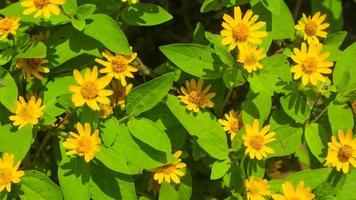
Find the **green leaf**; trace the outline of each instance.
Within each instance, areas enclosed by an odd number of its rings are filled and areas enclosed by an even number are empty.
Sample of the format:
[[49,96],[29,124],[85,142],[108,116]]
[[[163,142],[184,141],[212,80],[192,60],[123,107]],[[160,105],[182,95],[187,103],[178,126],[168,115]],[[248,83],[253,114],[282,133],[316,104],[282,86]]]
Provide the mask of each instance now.
[[268,144],[266,145],[274,149],[274,153],[272,154],[268,154],[268,157],[278,157],[290,155],[294,153],[299,149],[302,144],[302,130],[301,128],[291,127],[291,126],[287,124],[271,131],[275,132],[276,134],[276,140],[275,140]]
[[[295,30],[294,27],[294,20],[292,15],[287,5],[284,1],[278,0],[269,0],[268,2],[265,0],[261,0],[262,3],[258,3],[253,5],[251,5],[253,10],[255,14],[259,15],[259,21],[263,21],[266,22],[265,30],[269,32],[267,37],[263,38],[263,43],[269,44],[271,42],[271,39],[279,40],[280,39],[293,39]],[[275,4],[275,11],[277,12],[277,8],[279,5],[279,14],[277,13],[271,13],[265,5],[271,2],[270,5]],[[269,45],[265,46],[261,45],[265,51],[269,51],[268,50]]]
[[356,186],[356,169],[351,169],[351,172],[345,176],[346,178],[346,180],[342,187],[337,192],[336,199],[339,200],[348,200],[353,199],[355,195],[354,193],[354,189]]
[[130,132],[135,138],[152,147],[160,151],[167,152],[165,153],[169,153],[173,150],[171,150],[171,146],[169,138],[166,133],[158,128],[153,122],[149,120],[144,118],[140,119],[131,118],[128,124],[128,127]]
[[223,80],[227,88],[231,88],[229,89],[243,85],[246,81],[244,77],[241,69],[235,67],[233,68],[229,68],[225,70],[223,76]]
[[107,168],[100,162],[90,163],[90,173],[91,177],[90,184],[90,194],[93,199],[107,199],[124,200],[128,199],[133,200],[137,199],[136,195],[134,182],[131,176],[118,173],[111,170]]
[[312,153],[320,162],[320,163],[324,163],[327,151],[327,144],[329,140],[330,136],[328,133],[321,124],[319,124],[313,123],[306,127],[305,134],[305,138],[308,145],[308,147]]
[[63,95],[67,94],[71,94],[71,92],[67,89],[69,85],[73,85],[76,83],[75,82],[72,76],[65,76],[63,77],[57,76],[54,80],[50,81],[46,86],[44,94],[43,104],[46,105],[44,116],[43,115],[44,120],[44,124],[48,125],[54,123],[56,119],[55,117],[63,113],[65,110],[56,106],[57,101],[57,97]]
[[179,121],[178,121],[170,111],[167,106],[163,101],[162,103],[160,103],[153,108],[148,111],[141,114],[141,118],[142,117],[146,118],[154,122],[157,127],[162,130],[165,131],[172,128],[173,129],[180,125]]
[[77,18],[81,20],[84,20],[91,16],[95,11],[96,9],[96,5],[92,4],[83,4],[85,5],[81,5],[78,9],[76,13]]
[[221,70],[224,65],[218,57],[218,56],[213,49],[207,46],[196,44],[192,44],[186,43],[188,44],[174,44],[162,46],[158,49],[171,61],[181,69],[187,73],[201,78],[208,79],[214,79],[218,78],[222,76]]
[[157,5],[148,3],[138,3],[140,4],[136,4],[128,5],[122,10],[121,15],[122,20],[126,23],[130,25],[139,26],[151,26],[161,24],[172,19],[173,17],[165,10],[161,7]]
[[264,160],[248,159],[246,161],[246,165],[244,162],[244,164],[246,171],[248,177],[252,177],[250,176],[256,177],[263,178],[265,173],[265,162]]
[[281,0],[260,0],[265,7],[273,13],[273,14],[278,15],[280,14],[281,5],[283,1]]
[[86,25],[85,21],[84,20],[80,20],[73,18],[72,18],[71,22],[74,28],[80,31],[84,30],[84,29]]
[[62,12],[58,16],[52,14],[50,18],[47,20],[45,20],[42,15],[42,17],[34,18],[34,13],[33,13],[29,15],[24,15],[22,14],[25,9],[25,7],[21,6],[21,2],[15,2],[17,3],[13,3],[1,10],[0,9],[0,14],[6,16],[13,16],[16,12],[16,16],[20,17],[21,18],[21,22],[33,23],[37,25],[44,26],[48,26],[59,25],[67,23],[71,20]]
[[207,111],[201,111],[197,113],[192,113],[187,111],[185,106],[181,104],[177,97],[170,95],[168,95],[166,104],[171,111],[189,133],[190,135],[199,137],[197,141],[200,147],[202,147],[208,154],[214,158],[221,160],[226,159],[228,155],[228,151],[227,140],[224,132],[222,128],[218,123],[214,115],[213,115]]
[[127,162],[140,168],[151,170],[161,166],[168,163],[172,163],[175,159],[172,155],[159,151],[136,139],[130,134],[127,127],[121,124],[117,129],[118,134],[115,143],[112,148],[115,148],[123,154]]
[[37,42],[33,43],[28,43],[26,46],[19,50],[18,58],[45,58],[46,56],[47,47],[46,46],[43,42]]
[[222,37],[221,35],[213,34],[209,32],[205,32],[205,36],[207,40],[213,44],[217,55],[219,56],[222,62],[228,66],[233,67],[235,61],[233,57],[229,51],[228,50],[228,46],[224,45],[221,44]]
[[354,126],[354,119],[352,110],[349,105],[345,103],[341,104],[335,101],[333,101],[328,107],[328,116],[332,131],[333,135],[336,135],[339,129],[341,129],[345,131],[348,129],[352,129]]
[[25,175],[21,179],[21,183],[20,192],[21,190],[20,198],[22,199],[26,199],[47,200],[51,199],[52,200],[61,200],[63,199],[63,195],[61,190],[59,186],[58,186],[52,181],[44,174],[40,172],[32,170],[28,170],[30,171],[25,171]]
[[126,55],[130,55],[132,53],[130,48],[126,37],[124,33],[117,24],[110,16],[103,14],[94,14],[87,19],[89,19],[83,33],[95,39],[104,45],[108,49],[113,52],[122,54]]
[[47,58],[49,62],[49,67],[53,68],[59,66],[73,58],[74,58],[83,54],[93,55],[98,57],[101,55],[97,48],[101,48],[101,44],[95,40],[87,36],[75,29],[71,26],[67,25],[62,28],[60,28],[54,32],[46,43],[51,48],[47,53]]
[[116,118],[110,118],[102,123],[101,122],[100,128],[101,138],[106,146],[112,146],[117,138],[118,131],[116,130],[120,127],[119,123]]
[[191,199],[192,191],[192,179],[191,174],[189,170],[189,168],[185,168],[185,173],[183,177],[181,177],[181,182],[178,189],[179,199],[180,200],[189,200]]
[[130,174],[129,169],[127,165],[127,163],[124,157],[121,152],[114,148],[108,148],[101,146],[100,150],[95,156],[98,160],[102,162],[105,166],[114,171],[126,174]]
[[7,124],[8,125],[0,126],[0,152],[5,152],[9,153],[14,154],[15,158],[15,160],[22,160],[26,155],[29,150],[32,143],[32,125],[27,125],[18,130],[11,125]]
[[307,105],[306,100],[307,100],[305,95],[299,91],[295,91],[287,95],[280,98],[280,102],[283,109],[285,113],[286,113],[297,122],[300,123],[304,123],[309,117],[310,111],[310,107]]
[[62,7],[65,13],[71,16],[73,16],[77,11],[78,7],[77,0],[66,0],[64,4],[63,3]]
[[64,199],[69,200],[85,200],[90,199],[89,183],[90,177],[89,167],[88,163],[85,163],[82,157],[75,156],[70,158],[62,151],[62,160],[58,170],[58,178],[64,195]]
[[333,82],[339,91],[342,91],[350,89],[356,89],[356,67],[349,67],[354,65],[354,55],[356,55],[356,42],[355,42],[344,50],[340,55],[337,60],[334,70],[333,75]]
[[330,24],[330,29],[329,27],[328,32],[333,32],[341,30],[343,27],[343,21],[344,23],[343,14],[343,8],[342,1],[340,0],[325,0],[321,1],[311,1],[312,14],[313,13],[320,12],[327,15],[326,21]]
[[321,168],[317,169],[309,169],[294,173],[289,176],[285,179],[285,181],[289,181],[294,185],[296,186],[300,181],[304,181],[306,187],[310,187],[311,189],[312,190],[318,186],[327,179],[331,171],[331,169],[329,168]]
[[80,114],[80,121],[82,124],[87,123],[89,123],[92,129],[96,129],[98,125],[99,121],[99,113],[96,111],[92,110],[89,106],[85,105],[84,105],[81,113]]
[[14,53],[13,54],[14,50],[10,48],[11,49],[6,49],[2,51],[1,50],[0,57],[0,65],[4,65],[10,61]]
[[340,31],[329,35],[324,41],[322,51],[320,52],[329,52],[330,54],[330,55],[327,59],[327,60],[332,61],[337,61],[342,52],[339,48],[343,42],[347,34],[347,32],[345,31]]
[[141,85],[135,88],[128,94],[127,99],[127,103],[126,110],[128,114],[136,116],[152,108],[160,102],[166,95],[172,86],[174,79],[174,73],[169,73],[164,75],[163,75]]
[[260,70],[255,73],[249,75],[248,79],[251,88],[255,93],[262,92],[272,96],[274,92],[278,92],[278,86],[281,81],[291,81],[292,77],[290,71],[290,65],[287,59],[289,58],[283,54],[274,54],[273,56],[267,57],[260,62],[264,67]]
[[272,104],[271,96],[264,93],[262,93],[256,94],[250,91],[247,95],[246,97],[246,101],[243,103],[242,108],[242,116],[243,122],[244,124],[251,123],[252,123],[254,119],[258,119],[261,123],[266,120],[270,112]]
[[160,187],[159,196],[159,200],[168,200],[166,199],[173,200],[177,200],[179,199],[178,194],[177,192],[171,184],[164,182],[163,182]]
[[216,180],[222,178],[227,172],[230,168],[231,167],[231,163],[230,159],[225,159],[227,160],[221,160],[223,161],[217,160],[212,164],[210,178],[212,180]]
[[1,66],[0,71],[0,103],[5,106],[8,110],[14,113],[16,108],[16,104],[18,96],[18,91],[17,86],[13,78],[10,73],[3,68]]

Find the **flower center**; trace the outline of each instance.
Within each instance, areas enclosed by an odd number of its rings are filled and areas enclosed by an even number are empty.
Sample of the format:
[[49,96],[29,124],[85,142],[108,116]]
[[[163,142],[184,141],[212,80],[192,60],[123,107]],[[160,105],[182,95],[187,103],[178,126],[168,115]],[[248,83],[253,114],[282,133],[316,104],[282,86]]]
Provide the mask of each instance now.
[[28,59],[27,62],[29,68],[32,69],[36,69],[41,66],[42,62],[42,59],[36,58],[38,59],[34,58],[36,59]]
[[38,9],[43,9],[45,7],[49,4],[49,0],[34,0],[34,3],[35,7],[40,8]]
[[252,194],[252,195],[256,195],[259,194],[259,189],[258,191],[259,188],[257,186],[253,185],[252,187],[248,188],[248,192]]
[[247,26],[243,23],[238,23],[236,27],[233,28],[232,32],[233,38],[239,42],[244,42],[246,41],[248,36],[249,30],[248,26]]
[[112,61],[112,66],[113,72],[118,73],[122,73],[126,71],[126,65],[127,67],[126,59],[124,57],[120,56],[116,56]]
[[0,32],[8,32],[10,29],[12,25],[12,21],[8,19],[4,19],[0,20]]
[[308,22],[305,26],[305,32],[308,36],[312,36],[316,34],[317,32],[318,26],[316,22],[312,21]]
[[3,168],[1,169],[0,170],[0,185],[5,185],[11,182],[12,178],[12,176],[11,169],[7,168]]
[[232,132],[237,132],[238,131],[240,126],[239,121],[240,120],[235,120],[230,122],[230,127]]
[[245,65],[249,65],[250,66],[256,64],[257,60],[255,56],[251,54],[247,56],[244,61]]
[[82,154],[88,152],[90,150],[92,145],[91,146],[91,141],[89,137],[83,137],[79,139],[77,143],[77,147],[76,149],[79,154]]
[[33,106],[26,105],[24,106],[23,106],[20,112],[20,115],[24,121],[31,121],[35,118],[34,116],[35,112],[33,108],[31,107]]
[[263,146],[264,142],[264,140],[263,136],[253,136],[250,141],[249,143],[252,148],[256,150],[260,150]]
[[96,83],[95,83],[91,81],[86,81],[88,82],[83,83],[81,87],[81,91],[80,91],[82,96],[84,99],[88,99],[90,100],[96,98],[98,95],[98,89]]
[[173,173],[173,172],[176,168],[177,167],[173,164],[170,164],[163,166],[158,170],[164,174],[169,174]]
[[347,162],[352,157],[353,153],[353,148],[351,146],[347,145],[343,145],[339,150],[338,153],[337,158],[338,156],[339,161],[343,162]]
[[303,62],[302,67],[304,72],[310,74],[316,71],[317,69],[317,63],[316,59],[312,58],[308,58]]
[[202,96],[200,92],[198,91],[192,91],[189,95],[188,99],[189,101],[190,102],[196,105],[198,105],[200,101],[202,98]]

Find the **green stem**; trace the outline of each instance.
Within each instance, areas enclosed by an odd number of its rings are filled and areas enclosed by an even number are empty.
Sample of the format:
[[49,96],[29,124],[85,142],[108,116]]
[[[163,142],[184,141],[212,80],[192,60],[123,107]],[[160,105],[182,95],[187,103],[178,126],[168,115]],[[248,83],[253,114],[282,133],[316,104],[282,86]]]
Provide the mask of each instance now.
[[120,123],[121,123],[127,120],[128,118],[129,120],[129,116],[125,116],[118,120],[119,122]]
[[309,123],[313,121],[312,120],[313,113],[317,104],[317,103],[321,97],[321,93],[319,93],[317,98],[313,104],[312,108],[310,112],[309,121],[308,120]]
[[317,121],[327,110],[328,106],[321,111],[323,112],[320,112],[318,116],[312,120],[313,123]]
[[232,87],[231,89],[229,89],[228,93],[226,94],[228,95],[226,95],[221,108],[218,113],[218,116],[221,117],[223,113],[225,107],[227,103],[231,96],[233,89]]

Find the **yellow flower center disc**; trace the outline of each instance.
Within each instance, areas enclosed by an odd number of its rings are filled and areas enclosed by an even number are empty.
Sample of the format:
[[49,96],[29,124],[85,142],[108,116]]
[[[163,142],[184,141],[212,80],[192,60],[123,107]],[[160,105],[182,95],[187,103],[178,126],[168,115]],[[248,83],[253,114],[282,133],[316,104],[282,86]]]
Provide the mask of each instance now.
[[339,150],[338,155],[337,154],[338,159],[342,162],[348,162],[348,160],[352,157],[353,153],[353,148],[351,146],[347,145],[343,145]]
[[313,58],[307,58],[303,63],[302,65],[303,69],[304,72],[310,74],[316,71],[317,67],[317,61]]
[[310,36],[312,36],[316,34],[317,32],[318,27],[317,23],[313,22],[315,21],[312,21],[308,22],[305,26],[305,33]]
[[96,98],[98,95],[98,90],[97,85],[93,82],[89,81],[84,83],[83,83],[81,87],[81,91],[80,91],[82,96],[83,96],[84,99],[88,99],[90,100]]
[[258,150],[259,150],[263,147],[264,141],[264,140],[263,136],[253,136],[250,141],[249,143],[252,148]]
[[234,27],[232,31],[232,36],[233,34],[234,39],[240,42],[245,42],[247,39],[249,31],[248,27],[243,23],[238,23],[236,27]]

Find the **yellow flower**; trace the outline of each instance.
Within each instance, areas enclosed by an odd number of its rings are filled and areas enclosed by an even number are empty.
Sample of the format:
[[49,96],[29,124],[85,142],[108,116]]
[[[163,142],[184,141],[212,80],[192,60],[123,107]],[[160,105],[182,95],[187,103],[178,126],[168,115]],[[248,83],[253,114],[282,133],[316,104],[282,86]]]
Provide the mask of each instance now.
[[331,167],[336,167],[337,171],[341,171],[341,169],[344,173],[348,173],[350,164],[354,167],[356,167],[356,139],[352,139],[352,129],[347,130],[346,134],[344,134],[343,130],[339,129],[338,133],[338,137],[339,141],[337,141],[336,137],[332,135],[332,140],[328,144],[328,151],[325,165]]
[[116,79],[120,80],[122,86],[127,86],[126,77],[132,78],[134,77],[132,73],[133,72],[137,72],[136,68],[130,65],[131,62],[136,58],[137,54],[133,53],[131,56],[127,56],[118,54],[112,55],[109,51],[105,51],[101,54],[107,59],[107,61],[101,60],[103,59],[96,58],[95,61],[104,66],[106,67],[102,69],[101,68],[100,73],[105,73],[112,78],[114,77]]
[[36,34],[31,36],[31,40],[36,42],[41,41],[45,41],[49,39],[50,35],[50,31],[48,30],[44,31],[46,32],[40,32]]
[[78,123],[77,122],[76,127],[78,133],[73,132],[69,132],[70,136],[70,137],[66,139],[63,143],[63,146],[68,149],[70,150],[66,152],[66,155],[72,155],[77,154],[80,156],[84,156],[84,159],[87,163],[91,161],[100,150],[99,144],[100,144],[99,132],[97,128],[94,131],[92,135],[91,132],[91,127],[89,123],[85,123],[84,126],[82,124]]
[[246,188],[247,194],[247,200],[264,200],[266,196],[269,196],[270,194],[268,181],[265,179],[251,177],[245,181]]
[[266,144],[274,140],[275,140],[275,133],[273,132],[269,132],[270,128],[269,124],[268,126],[263,127],[261,131],[259,129],[259,120],[255,119],[252,126],[250,124],[246,124],[245,127],[245,133],[242,137],[245,148],[246,146],[245,154],[249,154],[249,157],[252,159],[256,158],[256,159],[260,160],[267,157],[267,153],[274,153],[274,150],[271,148],[266,146]]
[[72,101],[77,108],[85,104],[87,104],[91,109],[96,110],[100,110],[98,103],[105,104],[109,104],[110,100],[107,96],[113,95],[113,91],[104,89],[110,82],[111,78],[107,76],[98,78],[98,68],[95,66],[92,71],[88,67],[85,72],[84,78],[78,70],[74,70],[73,73],[74,78],[80,86],[69,86],[69,90],[74,93],[72,96]]
[[185,84],[186,88],[182,87],[181,88],[183,95],[178,96],[181,100],[183,103],[187,104],[187,108],[189,111],[198,112],[199,108],[212,107],[214,106],[214,104],[211,100],[215,95],[215,93],[208,93],[209,89],[210,89],[211,85],[209,85],[204,89],[202,91],[202,87],[204,83],[204,80],[200,79],[199,79],[197,84],[193,78],[190,82],[186,80]]
[[259,21],[261,22],[254,23],[258,20],[258,15],[254,15],[253,10],[248,10],[244,16],[242,15],[240,7],[234,7],[234,18],[226,14],[225,13],[223,17],[224,21],[222,24],[223,29],[221,32],[221,36],[223,37],[222,42],[223,45],[229,45],[229,51],[233,50],[236,46],[240,46],[242,44],[249,43],[257,45],[262,43],[262,38],[267,36],[267,31],[257,31],[265,26],[265,22]]
[[0,40],[3,40],[7,38],[9,34],[16,35],[18,29],[20,25],[19,20],[20,22],[20,18],[16,17],[8,18],[9,17],[1,18],[0,16]]
[[329,25],[328,23],[324,23],[322,22],[326,19],[326,15],[321,15],[319,11],[316,14],[311,17],[312,16],[306,16],[303,12],[303,17],[298,23],[295,27],[299,31],[303,32],[304,36],[304,40],[307,40],[309,44],[313,43],[319,43],[318,36],[326,39],[327,33],[326,31],[323,31],[330,26]]
[[182,162],[179,158],[180,157],[182,153],[181,151],[178,151],[174,153],[174,158],[175,156],[178,160],[178,161],[172,164],[168,164],[161,167],[157,169],[156,170],[154,173],[153,179],[159,183],[160,184],[164,181],[168,183],[171,183],[171,179],[175,184],[179,184],[180,182],[180,177],[184,176],[184,172],[181,170],[184,169],[186,166],[186,164]]
[[273,199],[276,200],[310,200],[314,199],[315,195],[312,193],[310,188],[305,186],[303,181],[299,182],[296,188],[291,184],[293,183],[286,181],[288,182],[286,182],[282,184],[282,188],[284,195],[278,194],[276,194],[272,195]]
[[7,192],[11,192],[11,184],[14,183],[18,183],[22,180],[19,179],[24,175],[24,171],[18,169],[20,165],[21,161],[18,161],[14,166],[14,155],[7,153],[3,153],[2,158],[0,158],[0,192],[2,192],[6,187]]
[[232,110],[228,113],[230,114],[225,114],[225,119],[219,119],[218,122],[222,125],[225,132],[229,132],[227,133],[231,135],[230,136],[231,141],[233,140],[239,130],[243,125],[242,124],[242,114],[238,115]]
[[30,81],[32,75],[38,79],[41,80],[45,79],[44,78],[40,73],[48,73],[49,71],[50,70],[42,65],[48,63],[48,60],[40,58],[32,58],[30,59],[19,59],[16,65],[16,67],[22,69],[23,74],[27,81]]
[[126,97],[129,93],[133,87],[133,86],[131,83],[125,86],[122,86],[120,82],[117,80],[113,80],[112,83],[112,89],[114,93],[113,94],[112,99],[112,103],[114,107],[120,106],[121,109],[125,108],[126,101]]
[[301,49],[294,48],[294,55],[291,56],[292,60],[297,64],[291,68],[291,72],[294,73],[294,79],[296,80],[302,78],[303,85],[307,85],[310,82],[313,86],[317,85],[318,80],[324,83],[327,79],[321,74],[331,74],[333,70],[329,68],[333,66],[333,62],[325,61],[329,56],[329,52],[320,53],[322,48],[322,44],[310,44],[308,48],[305,43],[302,43]]
[[[134,4],[138,3],[138,0],[129,0],[129,2],[132,2],[130,3]],[[128,0],[120,0],[123,2],[127,2]]]
[[244,69],[248,71],[248,73],[250,73],[254,71],[256,71],[263,68],[263,66],[259,61],[265,57],[266,57],[266,55],[261,48],[257,48],[256,46],[246,45],[240,45],[239,47],[239,51],[237,61],[244,64],[243,65]]
[[16,106],[15,114],[9,117],[10,121],[14,121],[13,124],[15,126],[19,126],[19,128],[21,128],[27,124],[31,124],[34,125],[38,124],[38,119],[43,115],[43,111],[45,107],[44,105],[41,106],[42,102],[41,98],[36,99],[33,95],[27,103],[24,98],[21,95],[18,100]]
[[112,106],[109,104],[100,104],[99,106],[100,108],[99,113],[99,117],[103,119],[105,119],[109,117],[113,112]]
[[65,0],[25,0],[21,2],[21,6],[26,7],[26,8],[23,12],[24,15],[28,15],[35,12],[34,18],[35,17],[36,18],[41,16],[43,15],[45,19],[49,19],[51,15],[51,14],[58,15],[60,14],[61,10],[59,6],[59,5],[63,5],[65,2]]

